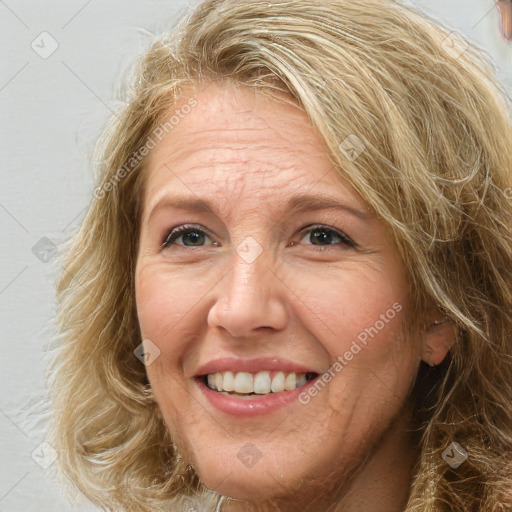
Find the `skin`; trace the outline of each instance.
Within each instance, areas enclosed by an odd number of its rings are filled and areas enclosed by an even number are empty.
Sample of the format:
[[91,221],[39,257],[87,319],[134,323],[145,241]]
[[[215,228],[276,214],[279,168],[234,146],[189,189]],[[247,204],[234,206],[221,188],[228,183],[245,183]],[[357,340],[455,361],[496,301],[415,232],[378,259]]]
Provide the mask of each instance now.
[[[214,83],[193,93],[199,104],[153,148],[147,159],[139,251],[136,268],[136,302],[142,337],[159,347],[160,355],[146,370],[163,418],[183,458],[190,463],[207,487],[234,499],[224,503],[222,511],[296,510],[401,511],[407,500],[415,454],[407,432],[407,400],[421,359],[439,365],[450,346],[450,331],[437,327],[418,340],[405,340],[402,323],[408,312],[406,270],[383,226],[352,187],[333,170],[321,139],[300,109],[259,96],[246,88]],[[360,333],[377,322],[397,302],[402,308],[306,406],[297,401],[279,410],[251,418],[237,418],[218,411],[203,397],[192,378],[199,366],[217,357],[232,356],[246,359],[268,356],[290,359],[324,372],[348,349]],[[330,196],[369,215],[363,220],[344,210],[326,209],[291,213],[285,203],[297,191]],[[152,212],[159,200],[183,195],[212,202],[212,211],[194,212],[165,207]],[[179,236],[171,246],[161,247],[171,228],[190,223],[210,231],[210,235]],[[263,251],[253,262],[247,262],[235,250],[249,235]],[[322,239],[316,230],[302,231],[315,223],[342,232],[358,245],[354,249],[335,235]],[[256,464],[247,468],[236,455],[250,441],[262,455]]]

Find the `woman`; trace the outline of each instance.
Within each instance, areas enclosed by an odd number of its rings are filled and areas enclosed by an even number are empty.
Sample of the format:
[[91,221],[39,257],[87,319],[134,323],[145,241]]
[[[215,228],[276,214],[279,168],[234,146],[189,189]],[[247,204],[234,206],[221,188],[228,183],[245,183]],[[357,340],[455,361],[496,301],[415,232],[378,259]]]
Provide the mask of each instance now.
[[52,434],[63,472],[94,502],[105,510],[338,511],[505,511],[512,504],[511,177],[512,110],[490,64],[475,47],[397,1],[321,0],[282,1],[206,0],[187,16],[169,37],[161,37],[139,62],[124,110],[112,119],[99,143],[100,174],[89,212],[67,255],[58,287],[61,335],[50,381],[55,413]]

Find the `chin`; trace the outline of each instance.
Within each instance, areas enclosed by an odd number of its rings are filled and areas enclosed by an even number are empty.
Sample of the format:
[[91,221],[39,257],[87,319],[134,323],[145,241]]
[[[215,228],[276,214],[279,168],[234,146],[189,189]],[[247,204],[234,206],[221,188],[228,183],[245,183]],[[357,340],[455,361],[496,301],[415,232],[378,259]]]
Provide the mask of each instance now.
[[205,486],[225,496],[235,499],[254,502],[266,501],[276,497],[284,490],[279,488],[278,484],[267,476],[260,475],[254,477],[249,480],[246,478],[231,474],[226,481],[219,484],[215,478],[210,479],[204,475],[199,477]]
[[[277,498],[288,493],[287,489],[294,486],[292,482],[302,480],[301,475],[296,474],[283,470],[282,463],[278,464],[279,455],[275,460],[264,460],[265,456],[251,467],[244,467],[237,458],[228,458],[214,455],[197,460],[198,464],[196,471],[203,484],[208,488],[223,495],[239,500],[259,502]],[[225,460],[219,463],[221,457]]]

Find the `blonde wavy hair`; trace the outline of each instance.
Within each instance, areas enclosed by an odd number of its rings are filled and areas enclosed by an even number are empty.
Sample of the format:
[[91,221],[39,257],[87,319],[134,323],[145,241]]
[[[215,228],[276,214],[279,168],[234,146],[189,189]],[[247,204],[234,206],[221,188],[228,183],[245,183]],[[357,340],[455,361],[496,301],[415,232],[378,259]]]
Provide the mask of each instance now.
[[[149,394],[145,368],[133,352],[141,342],[134,296],[134,273],[138,244],[145,158],[126,163],[146,144],[150,136],[199,85],[218,80],[246,86],[282,102],[285,96],[301,108],[322,137],[336,171],[353,186],[384,223],[405,264],[412,287],[410,335],[418,334],[426,311],[435,306],[458,327],[458,337],[441,371],[420,369],[415,399],[419,452],[406,512],[477,511],[495,512],[509,510],[512,502],[512,115],[511,102],[488,54],[418,11],[393,0],[205,0],[188,12],[168,35],[158,37],[134,65],[121,108],[106,125],[96,147],[97,185],[102,192],[92,199],[85,219],[66,249],[57,286],[59,335],[55,339],[48,379],[53,411],[49,441],[59,452],[59,469],[91,500],[105,510],[152,511],[185,510],[192,505],[211,511],[218,495],[203,486],[193,468],[180,458],[157,407]],[[441,453],[455,440],[468,452],[468,459],[455,470],[446,463]],[[345,149],[355,141],[363,151],[354,159]]]

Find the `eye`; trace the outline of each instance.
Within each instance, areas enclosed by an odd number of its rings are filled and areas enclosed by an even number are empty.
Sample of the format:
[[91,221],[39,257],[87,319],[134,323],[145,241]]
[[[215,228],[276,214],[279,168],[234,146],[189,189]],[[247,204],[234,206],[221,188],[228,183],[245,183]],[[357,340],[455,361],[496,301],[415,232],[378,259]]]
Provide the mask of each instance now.
[[344,245],[355,248],[356,244],[347,236],[339,231],[323,225],[313,225],[300,232],[303,234],[302,240],[309,235],[313,245],[324,247],[328,247],[331,245],[342,243]]
[[[182,245],[185,247],[201,247],[204,243],[205,237],[210,238],[206,231],[199,227],[192,225],[182,225],[172,230],[166,237],[163,242],[162,247],[164,249],[170,247],[171,245],[175,245],[176,240],[182,238],[183,243],[177,245]],[[215,241],[212,245],[218,245]]]
[[[321,248],[339,244],[355,248],[356,244],[351,239],[341,232],[332,228],[322,225],[313,225],[301,231],[302,239],[310,235],[311,244]],[[205,238],[210,238],[206,230],[197,226],[188,224],[176,227],[168,233],[162,244],[162,248],[164,249],[176,244],[177,240],[182,239],[182,243],[177,244],[186,247],[201,247],[205,245]],[[218,246],[218,242],[213,242],[210,245]]]

